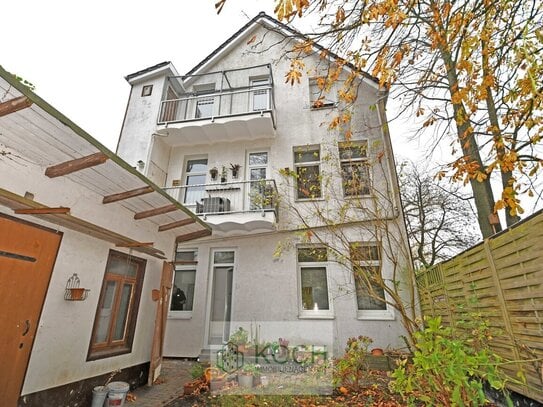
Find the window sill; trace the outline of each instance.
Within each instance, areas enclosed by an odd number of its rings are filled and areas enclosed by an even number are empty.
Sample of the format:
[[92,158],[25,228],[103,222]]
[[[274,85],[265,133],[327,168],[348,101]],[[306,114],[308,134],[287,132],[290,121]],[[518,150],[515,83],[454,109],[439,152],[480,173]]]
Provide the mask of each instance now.
[[187,320],[192,319],[192,311],[170,311],[169,310],[167,319],[172,319]]
[[321,197],[317,197],[319,198],[295,198],[294,202],[297,203],[314,202],[321,201],[325,201],[325,198]]
[[307,314],[303,313],[298,315],[298,319],[311,319],[316,320],[314,319],[329,320],[334,320],[335,318],[336,317],[332,314]]
[[395,317],[394,312],[390,311],[373,311],[367,310],[369,311],[358,311],[357,315],[357,319],[360,320],[379,320],[388,321],[395,320]]
[[313,111],[317,111],[333,109],[337,107],[337,102],[333,102],[335,103],[324,104],[323,106],[318,107],[310,106],[310,110]]

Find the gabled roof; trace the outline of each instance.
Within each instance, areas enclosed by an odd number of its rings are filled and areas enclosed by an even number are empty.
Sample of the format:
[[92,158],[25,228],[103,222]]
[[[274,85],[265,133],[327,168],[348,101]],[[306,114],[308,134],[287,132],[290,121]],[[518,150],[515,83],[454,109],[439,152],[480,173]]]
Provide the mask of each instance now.
[[[308,39],[302,33],[270,16],[264,12],[261,12],[242,27],[235,33],[212,52],[183,76],[190,76],[195,74],[206,65],[212,61],[225,49],[237,39],[242,36],[258,24],[263,24],[269,27],[275,28],[283,32],[283,34],[302,40]],[[319,44],[315,43],[312,46],[319,51],[327,51],[327,52],[331,59],[344,59]],[[378,85],[379,82],[377,78],[361,70],[361,74],[366,78]],[[346,66],[353,71],[358,69],[352,64],[347,61]]]
[[141,70],[125,76],[125,80],[129,82],[131,82],[136,78],[150,74],[156,71],[159,71],[169,67],[176,76],[177,73],[171,61],[165,61],[155,65]]

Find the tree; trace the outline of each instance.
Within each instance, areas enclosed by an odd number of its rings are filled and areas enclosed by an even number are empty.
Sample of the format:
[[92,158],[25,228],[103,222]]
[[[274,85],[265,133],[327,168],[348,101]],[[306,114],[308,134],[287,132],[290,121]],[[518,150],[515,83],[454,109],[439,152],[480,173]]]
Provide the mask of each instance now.
[[[534,183],[543,168],[541,145],[543,114],[543,64],[540,57],[543,49],[543,4],[537,0],[404,0],[277,0],[275,11],[279,20],[289,22],[296,18],[317,18],[319,28],[308,33],[285,56],[292,60],[291,69],[286,74],[286,81],[294,85],[304,73],[303,58],[318,51],[325,59],[336,53],[336,65],[318,81],[321,90],[329,89],[346,65],[351,67],[351,79],[346,80],[339,96],[347,105],[357,99],[356,78],[362,78],[366,69],[379,80],[380,85],[401,102],[403,112],[419,118],[420,132],[433,128],[433,145],[448,143],[452,139],[452,152],[455,158],[439,175],[471,186],[481,232],[485,238],[501,228],[495,212],[506,208],[507,225],[514,223],[522,211],[520,195],[534,193]],[[492,174],[500,176],[502,189],[500,199],[495,203],[491,182]],[[330,52],[322,51],[312,45],[322,43]],[[226,0],[215,3],[219,12]]]
[[480,237],[474,226],[476,218],[469,202],[469,198],[461,190],[458,184],[450,185],[442,182],[436,181],[427,169],[418,167],[412,162],[404,162],[400,165],[399,174],[400,188],[408,237],[410,242],[412,257],[416,267],[422,267],[427,268],[441,261],[445,260],[475,244]]

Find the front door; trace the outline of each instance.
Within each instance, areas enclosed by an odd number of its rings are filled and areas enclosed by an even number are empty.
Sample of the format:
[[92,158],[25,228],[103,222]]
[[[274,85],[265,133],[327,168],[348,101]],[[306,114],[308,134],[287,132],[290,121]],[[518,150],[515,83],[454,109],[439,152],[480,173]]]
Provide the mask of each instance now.
[[234,262],[235,251],[228,250],[222,251],[213,251],[213,256],[211,298],[211,302],[209,322],[209,330],[208,341],[209,345],[220,345],[224,343],[228,340],[229,336],[231,317],[232,297]]
[[0,330],[2,337],[0,344],[0,358],[2,365],[0,372],[0,395],[2,395],[2,405],[9,407],[16,406],[20,395],[31,351],[46,293],[61,240],[62,233],[45,228],[4,215],[0,214],[0,310]]

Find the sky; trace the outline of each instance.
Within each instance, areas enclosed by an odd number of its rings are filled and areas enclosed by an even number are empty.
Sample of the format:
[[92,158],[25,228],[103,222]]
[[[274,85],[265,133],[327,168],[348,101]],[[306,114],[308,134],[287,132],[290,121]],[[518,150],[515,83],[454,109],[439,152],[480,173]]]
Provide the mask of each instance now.
[[88,2],[60,0],[21,0],[2,3],[2,21],[0,25],[4,38],[0,47],[0,65],[5,69],[20,76],[35,85],[35,92],[111,150],[115,151],[130,89],[124,77],[129,74],[164,61],[171,61],[181,74],[188,71],[260,11],[273,15],[273,2],[269,0],[229,0],[220,15],[215,14],[214,0],[131,0],[95,0]]

